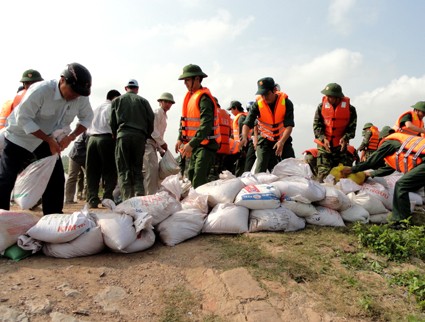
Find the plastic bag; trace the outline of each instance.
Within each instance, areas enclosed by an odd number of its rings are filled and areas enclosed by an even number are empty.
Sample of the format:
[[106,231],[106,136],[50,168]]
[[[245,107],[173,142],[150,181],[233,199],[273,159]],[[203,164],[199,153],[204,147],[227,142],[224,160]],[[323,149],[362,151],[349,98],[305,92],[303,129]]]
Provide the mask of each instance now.
[[57,154],[50,156],[36,161],[27,166],[19,175],[15,183],[14,191],[12,197],[16,203],[20,206],[21,209],[29,209],[35,205],[41,198],[46,188],[58,158]]
[[169,150],[167,150],[163,156],[159,163],[159,178],[162,180],[166,178],[168,176],[178,174],[180,170],[180,168],[177,162]]

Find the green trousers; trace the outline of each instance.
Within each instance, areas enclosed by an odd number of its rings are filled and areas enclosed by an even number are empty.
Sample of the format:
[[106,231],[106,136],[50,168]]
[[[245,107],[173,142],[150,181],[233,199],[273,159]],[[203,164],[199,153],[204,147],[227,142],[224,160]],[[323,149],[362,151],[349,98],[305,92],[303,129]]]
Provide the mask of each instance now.
[[207,148],[203,147],[199,147],[192,150],[192,155],[190,159],[188,174],[188,179],[192,182],[192,187],[195,188],[208,182],[208,178],[210,171],[214,164],[215,160],[216,150],[211,150]]

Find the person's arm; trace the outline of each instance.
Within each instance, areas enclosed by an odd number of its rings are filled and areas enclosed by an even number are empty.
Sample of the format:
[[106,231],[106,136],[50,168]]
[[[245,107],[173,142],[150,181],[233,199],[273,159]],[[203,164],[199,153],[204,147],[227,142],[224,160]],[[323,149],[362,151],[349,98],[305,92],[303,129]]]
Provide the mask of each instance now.
[[354,106],[350,105],[350,118],[349,123],[347,126],[345,130],[345,133],[342,138],[345,142],[347,144],[350,142],[348,141],[352,139],[356,136],[355,135],[357,124],[357,115],[356,110]]
[[320,103],[317,108],[314,116],[313,123],[313,129],[314,135],[316,140],[321,142],[321,144],[320,145],[328,151],[330,151],[330,142],[326,139],[325,134],[325,125],[324,120],[322,114],[322,103]]
[[361,144],[358,149],[360,151],[366,150],[369,144],[370,139],[372,135],[372,132],[369,130],[364,130],[363,134],[363,138]]
[[243,123],[241,134],[240,143],[240,147],[243,147],[247,145],[249,132],[255,125],[255,123],[259,115],[259,111],[258,104],[256,101],[252,106],[244,122]]
[[119,101],[120,101],[119,97],[112,102],[110,112],[109,124],[111,128],[113,138],[116,138],[118,125],[117,122],[116,113],[116,109]]
[[286,99],[286,110],[283,123],[285,129],[280,139],[276,143],[273,148],[274,149],[276,150],[275,153],[277,156],[281,156],[283,151],[283,147],[286,141],[290,136],[292,132],[293,127],[295,126],[294,121],[294,112],[293,103],[288,99]]
[[203,140],[209,136],[213,129],[214,121],[214,112],[215,106],[211,99],[207,95],[203,95],[200,100],[200,125],[194,136],[188,144],[193,148],[197,148]]
[[423,128],[416,126],[410,121],[406,121],[405,123],[405,127],[410,130],[416,132],[421,133],[425,133],[425,128]]

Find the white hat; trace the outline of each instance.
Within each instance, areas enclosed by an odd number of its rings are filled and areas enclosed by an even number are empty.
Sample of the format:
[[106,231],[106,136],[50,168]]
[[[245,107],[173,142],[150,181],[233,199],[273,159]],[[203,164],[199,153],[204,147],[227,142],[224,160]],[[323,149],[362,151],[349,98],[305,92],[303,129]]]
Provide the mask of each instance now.
[[137,80],[133,79],[130,79],[127,85],[125,86],[130,87],[139,87]]

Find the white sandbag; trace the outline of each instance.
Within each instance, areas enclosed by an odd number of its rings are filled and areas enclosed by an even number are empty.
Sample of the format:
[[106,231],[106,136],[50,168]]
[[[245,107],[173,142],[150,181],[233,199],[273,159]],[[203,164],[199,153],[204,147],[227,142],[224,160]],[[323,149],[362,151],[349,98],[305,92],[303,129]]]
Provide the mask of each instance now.
[[20,212],[13,211],[9,211],[0,209],[0,253],[17,242],[19,236],[25,233],[38,222],[40,218],[34,215]]
[[198,193],[192,188],[189,192],[188,196],[181,201],[182,209],[198,209],[207,215],[208,211],[208,197],[207,195],[203,195]]
[[95,222],[91,218],[87,213],[79,212],[75,212],[72,214],[51,214],[43,216],[37,223],[27,231],[27,234],[33,238],[44,242],[55,243],[63,243],[68,242],[76,238],[84,232],[91,228],[96,226]]
[[72,258],[77,257],[88,256],[96,254],[101,252],[105,247],[101,230],[100,226],[96,226],[91,228],[73,240],[69,242],[63,243],[45,243],[42,249],[43,253],[47,256],[61,258]]
[[243,181],[245,185],[260,184],[268,184],[276,181],[279,180],[279,177],[273,174],[262,172],[255,174],[254,174],[250,172],[244,172],[240,177],[242,181]]
[[283,178],[289,176],[295,176],[307,178],[311,179],[313,175],[310,167],[303,159],[291,158],[287,158],[280,162],[273,168],[272,173],[280,178]]
[[240,178],[232,178],[234,179],[221,180],[221,179],[209,182],[196,188],[196,192],[204,195],[208,195],[208,202],[210,207],[215,207],[219,203],[230,203],[234,202],[236,196],[241,190],[245,186]]
[[408,192],[409,196],[410,202],[417,206],[423,205],[423,201],[421,195],[415,192]]
[[362,186],[361,192],[363,191],[380,200],[388,210],[392,210],[392,194],[382,185],[375,181],[371,180],[367,180]]
[[186,240],[194,237],[200,234],[203,226],[205,217],[206,215],[197,209],[188,209],[179,211],[173,214],[163,221],[156,227],[159,234],[160,238],[165,245],[170,246],[174,246]]
[[27,166],[18,176],[14,188],[12,198],[18,205],[22,209],[29,209],[35,205],[41,198],[46,188],[58,158],[57,154],[53,155],[36,161]]
[[249,210],[245,207],[235,205],[231,203],[225,204],[218,204],[214,207],[206,218],[202,230],[203,233],[226,234],[237,234],[244,233],[248,231],[248,224]]
[[35,239],[25,234],[19,236],[16,245],[20,248],[27,251],[31,251],[32,253],[33,254],[41,250],[43,246],[43,242]]
[[250,172],[244,172],[240,177],[245,186],[252,185],[260,184],[260,183],[255,174]]
[[369,222],[375,224],[386,224],[388,223],[388,219],[387,219],[390,213],[391,212],[383,212],[385,213],[370,215],[370,217]]
[[293,212],[298,216],[303,218],[311,216],[317,214],[317,210],[316,207],[309,203],[305,203],[296,201],[286,197],[282,204],[285,207],[289,209]]
[[281,193],[275,186],[266,184],[261,184],[257,185],[250,185],[243,188],[237,195],[235,199],[234,204],[239,206],[243,206],[250,209],[261,209],[278,208],[280,205],[280,201]]
[[136,212],[145,212],[153,217],[152,225],[156,225],[165,219],[173,213],[177,211],[181,210],[181,205],[179,201],[178,201],[167,192],[165,191],[156,193],[155,195],[140,196],[131,198],[124,201],[122,203],[115,207],[115,212],[122,214],[126,214],[130,215],[134,217]]
[[347,195],[352,202],[352,203],[360,206],[366,210],[370,215],[378,214],[386,212],[387,210],[381,201],[375,197],[369,194],[365,191],[361,191],[356,194],[355,193],[351,193],[347,194]]
[[305,228],[305,220],[299,217],[289,209],[283,206],[273,209],[259,209],[250,211],[249,220],[249,232],[268,231],[283,231],[287,232],[300,230]]
[[159,163],[159,178],[162,180],[171,175],[175,175],[179,173],[180,172],[180,168],[177,162],[170,151],[171,150],[166,150]]
[[[160,191],[164,190],[167,191],[173,195],[173,196],[176,200],[180,200],[184,189],[183,180],[180,180],[180,176],[181,175],[177,174],[175,175],[171,175],[165,178],[161,183],[161,187]],[[189,188],[191,187],[190,180],[189,182]]]
[[307,223],[309,224],[321,226],[327,226],[340,227],[345,226],[344,222],[341,216],[338,211],[328,208],[320,206],[315,207],[317,208],[318,213],[312,216],[308,217],[305,218]]
[[349,208],[339,212],[342,218],[345,222],[356,222],[358,221],[365,224],[369,222],[369,220],[370,216],[368,211],[364,208],[356,204],[354,204]]
[[146,228],[138,233],[137,236],[136,240],[122,250],[118,251],[119,250],[112,250],[115,252],[127,253],[131,253],[140,252],[145,250],[148,249],[154,245],[156,236],[155,235],[154,230],[151,228]]
[[326,191],[326,195],[325,198],[317,202],[318,205],[339,211],[342,211],[348,209],[352,204],[350,199],[342,191],[338,189],[334,186],[328,185],[322,185],[324,186]]
[[350,193],[351,192],[356,192],[360,190],[362,186],[358,184],[352,180],[348,178],[340,178],[340,180],[336,184],[335,186],[339,189],[346,194]]
[[225,170],[223,171],[219,174],[219,179],[225,180],[228,179],[233,179],[237,177],[229,171],[227,170]]
[[324,199],[326,195],[326,191],[325,187],[316,181],[306,178],[294,176],[290,177],[287,177],[270,184],[278,188],[282,195],[289,197],[294,200],[306,203],[310,203]]
[[95,214],[98,224],[101,228],[102,233],[105,245],[109,247],[112,251],[113,250],[119,251],[124,249],[136,240],[137,234],[134,226],[133,225],[133,218],[127,214],[123,214],[111,212],[100,212]]

